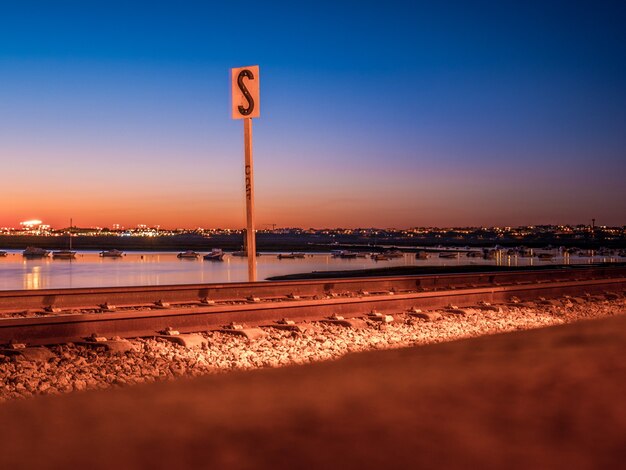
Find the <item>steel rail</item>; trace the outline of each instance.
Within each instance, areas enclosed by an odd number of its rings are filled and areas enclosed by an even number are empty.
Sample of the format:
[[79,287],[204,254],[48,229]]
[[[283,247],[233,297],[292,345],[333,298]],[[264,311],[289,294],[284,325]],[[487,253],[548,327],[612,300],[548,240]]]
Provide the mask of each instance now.
[[40,317],[10,318],[0,319],[0,344],[16,342],[32,345],[54,344],[80,340],[93,334],[110,338],[115,336],[128,337],[152,336],[169,327],[182,332],[196,332],[221,328],[230,322],[245,323],[251,326],[266,325],[283,318],[297,321],[321,319],[333,314],[341,315],[346,318],[361,317],[373,310],[383,313],[405,312],[411,308],[439,308],[454,304],[459,306],[476,305],[480,300],[495,303],[508,301],[514,296],[522,300],[569,295],[593,294],[626,289],[626,277],[576,281],[568,280],[496,286],[465,288],[396,294],[365,295],[357,297],[344,297],[324,299],[282,301],[156,310],[123,311],[108,313],[51,315]]
[[51,308],[68,309],[80,309],[95,308],[104,304],[123,306],[150,305],[156,302],[175,303],[185,303],[200,302],[207,299],[218,302],[247,299],[251,297],[266,299],[278,298],[290,296],[311,297],[362,291],[373,292],[395,291],[399,292],[500,285],[507,284],[618,277],[626,275],[626,267],[595,266],[591,267],[565,267],[532,271],[503,271],[472,273],[351,278],[290,281],[243,283],[221,283],[184,285],[84,288],[0,291],[0,313]]

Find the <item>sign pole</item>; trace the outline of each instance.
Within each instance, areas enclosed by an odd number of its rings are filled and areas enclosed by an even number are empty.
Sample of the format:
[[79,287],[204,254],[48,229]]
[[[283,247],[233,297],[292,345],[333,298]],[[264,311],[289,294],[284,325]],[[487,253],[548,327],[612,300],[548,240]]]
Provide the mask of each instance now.
[[256,282],[257,278],[256,271],[256,246],[254,220],[254,189],[253,166],[252,135],[252,119],[260,117],[259,76],[259,65],[231,69],[231,110],[233,119],[242,119],[244,124],[245,184],[246,212],[246,248],[248,260],[248,276],[249,282]]
[[256,271],[256,247],[254,217],[254,189],[253,166],[252,137],[252,118],[243,118],[244,128],[244,142],[245,164],[245,179],[246,201],[246,217],[247,221],[246,240],[246,244],[248,260],[248,278],[249,282],[254,282],[257,280]]

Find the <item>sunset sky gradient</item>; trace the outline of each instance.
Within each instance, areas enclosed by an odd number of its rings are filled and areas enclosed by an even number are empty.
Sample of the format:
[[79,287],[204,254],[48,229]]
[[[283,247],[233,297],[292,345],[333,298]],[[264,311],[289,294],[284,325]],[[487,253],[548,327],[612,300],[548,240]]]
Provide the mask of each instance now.
[[36,218],[54,226],[65,226],[71,216],[78,226],[155,225],[166,227],[243,227],[244,219],[242,122],[229,119],[229,69],[240,65],[261,65],[261,118],[254,121],[257,226],[384,227],[589,223],[593,216],[599,224],[626,226],[626,8],[624,2],[435,2],[285,2],[176,2],[62,2],[17,2],[2,5],[0,15],[0,154],[2,161],[0,226],[17,226],[21,220]]

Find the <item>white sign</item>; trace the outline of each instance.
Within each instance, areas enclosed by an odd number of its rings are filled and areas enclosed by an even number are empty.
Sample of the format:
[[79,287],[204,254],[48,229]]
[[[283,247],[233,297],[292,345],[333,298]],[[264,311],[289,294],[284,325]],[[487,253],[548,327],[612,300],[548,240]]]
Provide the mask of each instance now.
[[249,67],[232,68],[231,73],[232,119],[239,119],[256,118],[260,116],[259,79],[259,66],[247,66]]

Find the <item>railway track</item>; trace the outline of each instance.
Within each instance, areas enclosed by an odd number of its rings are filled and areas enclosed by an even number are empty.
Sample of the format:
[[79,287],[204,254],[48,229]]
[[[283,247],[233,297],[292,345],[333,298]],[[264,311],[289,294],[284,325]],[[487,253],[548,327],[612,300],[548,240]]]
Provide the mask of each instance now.
[[522,301],[545,297],[590,295],[626,289],[626,267],[595,266],[591,267],[573,267],[536,271],[510,271],[500,272],[298,281],[88,289],[67,289],[0,292],[0,344],[17,343],[40,345],[82,340],[90,336],[111,337],[153,336],[169,328],[185,333],[218,329],[232,323],[254,326],[271,325],[284,318],[295,321],[318,320],[335,314],[347,318],[361,317],[370,312],[395,313],[417,308],[422,309],[475,305],[481,301],[493,303],[510,301],[514,297]]

